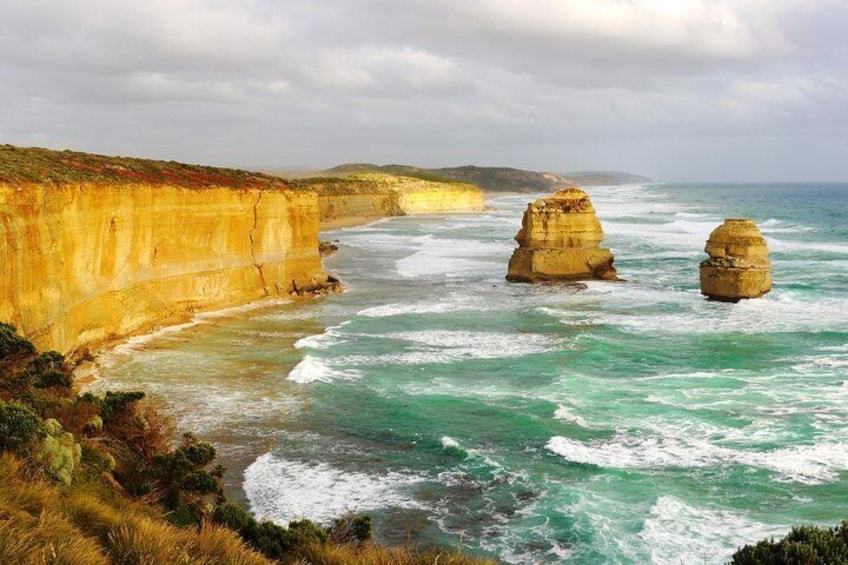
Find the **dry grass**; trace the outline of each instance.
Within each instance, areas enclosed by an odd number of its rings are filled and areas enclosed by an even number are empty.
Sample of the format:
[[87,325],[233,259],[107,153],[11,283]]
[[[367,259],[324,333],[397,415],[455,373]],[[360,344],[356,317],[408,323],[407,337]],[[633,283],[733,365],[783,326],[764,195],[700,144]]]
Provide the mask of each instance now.
[[479,565],[498,565],[494,560],[469,556],[455,551],[437,550],[420,551],[413,547],[409,546],[387,548],[370,544],[359,545],[313,545],[303,549],[300,553],[301,560],[297,564],[324,565]]
[[245,565],[269,565],[273,563],[248,547],[235,532],[220,527],[205,524],[201,529],[177,527],[166,522],[151,506],[130,501],[101,483],[81,481],[69,489],[63,490],[42,480],[28,471],[21,461],[9,455],[1,455],[0,463],[0,563],[55,565],[153,565],[168,564],[215,565],[222,564]]
[[270,562],[259,553],[245,549],[243,541],[235,532],[227,528],[204,522],[197,539],[200,553],[211,559],[216,563],[225,563],[229,565],[263,565]]

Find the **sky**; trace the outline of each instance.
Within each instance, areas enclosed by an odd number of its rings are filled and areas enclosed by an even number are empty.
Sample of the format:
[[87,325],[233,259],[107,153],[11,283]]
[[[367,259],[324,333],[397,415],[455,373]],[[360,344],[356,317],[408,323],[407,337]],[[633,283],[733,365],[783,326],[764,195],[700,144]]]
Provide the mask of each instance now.
[[263,169],[322,168],[345,162],[400,163],[431,167],[471,164],[551,171],[614,169],[647,175],[659,181],[848,181],[848,0],[0,0],[0,143]]

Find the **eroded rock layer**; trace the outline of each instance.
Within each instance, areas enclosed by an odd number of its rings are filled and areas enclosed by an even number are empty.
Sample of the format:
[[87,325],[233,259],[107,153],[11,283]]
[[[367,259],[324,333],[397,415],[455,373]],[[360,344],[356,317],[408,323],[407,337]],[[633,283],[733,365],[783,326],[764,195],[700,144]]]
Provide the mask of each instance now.
[[42,349],[55,349],[65,354],[87,345],[144,330],[153,325],[184,316],[193,311],[243,303],[263,297],[320,291],[335,285],[323,270],[318,250],[318,200],[315,194],[277,188],[187,187],[164,184],[54,184],[0,183],[0,320],[11,322]]
[[700,264],[701,293],[713,299],[727,301],[737,301],[741,299],[761,297],[771,290],[771,268],[766,241],[753,221],[748,219],[726,219],[723,224],[716,228],[710,235],[705,248],[709,258]]
[[515,282],[594,279],[616,280],[617,276],[613,264],[613,256],[609,249],[601,248],[600,244],[604,236],[602,228],[588,195],[580,189],[568,189],[556,192],[552,197],[539,199],[529,205],[523,216],[522,227],[515,238],[519,245],[509,261],[507,280]]

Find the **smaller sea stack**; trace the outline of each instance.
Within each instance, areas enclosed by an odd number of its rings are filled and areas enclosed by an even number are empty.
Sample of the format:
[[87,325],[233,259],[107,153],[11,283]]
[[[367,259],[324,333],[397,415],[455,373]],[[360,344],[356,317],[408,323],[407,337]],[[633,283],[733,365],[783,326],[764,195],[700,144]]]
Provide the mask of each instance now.
[[700,264],[700,273],[701,293],[714,300],[735,302],[741,299],[759,298],[771,290],[771,267],[766,242],[755,223],[748,219],[726,219],[723,224],[712,231],[706,244],[705,250],[710,257]]
[[592,279],[617,280],[616,271],[612,265],[613,257],[610,251],[599,246],[605,235],[588,195],[580,189],[567,189],[556,192],[553,196],[539,199],[529,205],[523,216],[522,226],[515,238],[519,245],[511,257],[506,278],[512,282],[565,281]]

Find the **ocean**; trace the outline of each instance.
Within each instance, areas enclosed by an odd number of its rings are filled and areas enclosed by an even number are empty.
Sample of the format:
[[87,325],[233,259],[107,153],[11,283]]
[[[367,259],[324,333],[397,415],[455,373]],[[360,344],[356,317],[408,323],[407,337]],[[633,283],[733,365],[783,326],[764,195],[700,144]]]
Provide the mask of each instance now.
[[[182,426],[214,442],[227,466],[227,490],[259,516],[283,523],[304,517],[326,523],[351,510],[372,515],[378,541],[449,545],[514,563],[642,564],[724,564],[739,546],[786,533],[796,523],[833,526],[848,514],[848,184],[647,184],[588,188],[623,282],[590,281],[584,284],[509,284],[504,278],[521,217],[532,195],[499,196],[484,213],[397,218],[322,234],[341,243],[339,252],[325,263],[345,284],[345,294],[305,302],[269,302],[198,316],[193,322],[130,340],[102,356],[97,389],[143,389],[164,405]],[[707,301],[699,292],[698,265],[708,233],[729,216],[756,220],[771,249],[774,288],[765,298],[732,304]]]

